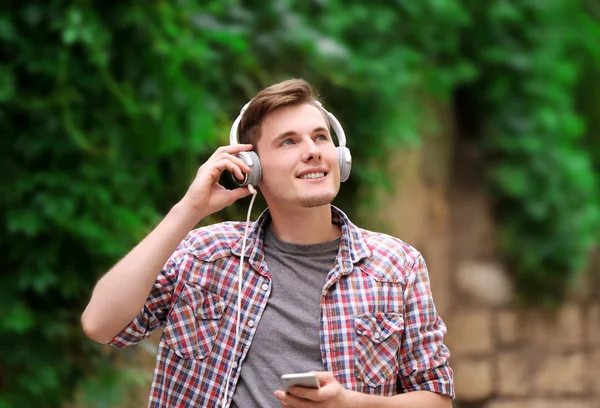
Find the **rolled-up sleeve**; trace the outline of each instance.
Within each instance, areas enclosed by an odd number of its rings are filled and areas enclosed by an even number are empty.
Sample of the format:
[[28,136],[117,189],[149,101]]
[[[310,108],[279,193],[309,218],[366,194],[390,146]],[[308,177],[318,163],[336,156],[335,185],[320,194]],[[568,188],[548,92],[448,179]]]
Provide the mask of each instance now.
[[118,334],[107,344],[117,348],[122,348],[134,345],[151,335],[153,331],[162,326],[163,326],[168,314],[175,296],[175,291],[182,268],[185,268],[185,258],[186,246],[184,241],[168,260],[154,283],[147,299],[139,314]]
[[407,279],[407,284],[404,294],[404,311],[405,325],[401,353],[402,364],[399,373],[399,381],[404,392],[424,390],[455,397],[454,389],[453,372],[448,363],[450,355],[449,349],[442,343],[447,330],[443,321],[437,313],[432,296],[427,268],[423,258],[420,254],[413,264]]

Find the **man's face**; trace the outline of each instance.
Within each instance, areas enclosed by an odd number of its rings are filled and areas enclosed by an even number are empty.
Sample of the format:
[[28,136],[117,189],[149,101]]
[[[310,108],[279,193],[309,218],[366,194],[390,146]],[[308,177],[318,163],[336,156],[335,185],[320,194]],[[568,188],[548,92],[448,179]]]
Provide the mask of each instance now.
[[257,147],[263,171],[263,179],[260,185],[261,190],[269,206],[315,207],[330,204],[338,193],[340,185],[340,175],[337,151],[330,134],[328,125],[321,111],[315,106],[307,104],[279,108],[265,117],[261,126],[261,135]]

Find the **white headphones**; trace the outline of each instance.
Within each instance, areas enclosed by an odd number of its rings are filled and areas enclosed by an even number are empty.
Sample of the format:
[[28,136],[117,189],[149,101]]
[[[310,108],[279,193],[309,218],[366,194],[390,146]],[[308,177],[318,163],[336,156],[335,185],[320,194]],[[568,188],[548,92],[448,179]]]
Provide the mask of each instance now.
[[[346,139],[345,134],[341,125],[334,115],[324,109],[320,102],[314,101],[326,113],[329,124],[333,129],[337,137],[339,144],[337,148],[339,161],[340,173],[340,181],[345,182],[350,176],[352,160],[350,151],[346,146]],[[250,174],[245,174],[243,181],[234,177],[234,181],[241,186],[245,186],[249,185],[258,186],[262,178],[262,169],[258,155],[253,151],[243,152],[236,155],[246,163],[252,170]],[[240,114],[233,123],[230,133],[230,145],[239,144],[238,135],[238,129],[243,115],[251,101],[242,108]]]

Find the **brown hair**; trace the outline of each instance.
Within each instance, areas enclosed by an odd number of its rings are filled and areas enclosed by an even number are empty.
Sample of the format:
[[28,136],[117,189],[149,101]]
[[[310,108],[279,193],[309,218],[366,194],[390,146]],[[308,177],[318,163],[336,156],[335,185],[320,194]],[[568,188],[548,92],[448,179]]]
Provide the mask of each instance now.
[[259,92],[253,99],[244,113],[238,129],[238,137],[239,143],[246,144],[252,144],[256,150],[256,144],[260,138],[260,127],[265,117],[274,111],[282,107],[297,105],[308,103],[318,107],[322,112],[327,123],[327,117],[324,111],[318,104],[319,99],[311,85],[304,80],[300,79],[289,79],[268,87]]

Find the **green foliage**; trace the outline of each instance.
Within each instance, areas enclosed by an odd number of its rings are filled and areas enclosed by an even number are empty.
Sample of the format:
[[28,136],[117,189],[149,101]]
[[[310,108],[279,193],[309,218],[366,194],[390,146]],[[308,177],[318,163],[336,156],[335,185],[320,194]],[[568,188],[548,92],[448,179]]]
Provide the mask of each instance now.
[[[435,60],[449,59],[458,43],[456,36],[437,37],[465,22],[464,11],[454,2],[424,1],[421,6],[352,2],[244,2],[230,1],[97,4],[89,1],[70,3],[56,0],[48,2],[35,1],[5,9],[0,16],[1,66],[0,87],[1,173],[4,177],[0,193],[3,257],[1,261],[2,351],[0,405],[15,407],[58,407],[86,377],[83,389],[92,395],[105,395],[93,404],[103,407],[119,396],[117,383],[103,380],[112,360],[82,335],[78,320],[98,277],[141,238],[184,192],[196,169],[218,145],[226,143],[231,119],[256,91],[276,81],[295,76],[309,79],[327,98],[327,105],[344,123],[355,158],[354,176],[340,199],[352,213],[353,197],[360,183],[382,182],[383,161],[374,160],[401,141],[418,141],[419,107],[410,97],[429,84],[447,98],[453,78],[464,74],[464,69],[445,61],[443,74]],[[437,11],[436,26],[396,32],[399,21],[409,22]],[[235,206],[221,215],[240,218]]]
[[[88,339],[84,339],[78,321],[96,279],[158,222],[161,212],[184,190],[197,167],[220,136],[231,111],[226,103],[216,103],[221,95],[208,96],[211,83],[221,81],[222,72],[213,67],[224,66],[243,51],[243,34],[219,36],[217,31],[207,34],[189,24],[180,31],[178,23],[198,7],[177,8],[166,3],[150,7],[132,4],[124,6],[69,5],[58,1],[21,4],[0,16],[3,62],[1,129],[2,156],[0,172],[4,177],[0,193],[3,251],[1,284],[2,322],[1,404],[13,407],[59,407],[83,377],[108,363]],[[240,72],[248,68],[241,62],[236,67]]]
[[480,72],[478,79],[469,88],[485,122],[483,145],[490,157],[489,177],[501,222],[503,250],[516,275],[519,301],[526,303],[553,305],[571,288],[577,276],[585,267],[593,243],[597,241],[599,224],[597,182],[591,161],[592,157],[582,141],[585,126],[576,109],[575,91],[583,62],[600,55],[599,41],[598,24],[587,15],[579,2],[566,0],[545,2],[523,1],[517,3],[501,0],[484,3],[472,0],[468,7],[477,17],[466,35],[470,40],[464,49]]
[[[325,96],[325,104],[343,123],[354,158],[353,175],[337,200],[351,215],[357,207],[356,192],[389,185],[390,177],[385,173],[387,153],[396,145],[419,143],[419,134],[431,121],[423,112],[427,97],[449,102],[457,85],[470,90],[485,122],[481,139],[495,164],[490,174],[506,239],[506,252],[517,269],[521,293],[554,300],[583,263],[597,223],[594,188],[596,180],[580,140],[585,127],[574,109],[574,91],[582,58],[596,52],[598,25],[587,18],[576,1],[525,2],[460,0],[380,1],[174,1],[99,3],[52,0],[5,7],[0,14],[0,169],[1,246],[0,309],[0,407],[59,407],[79,387],[91,406],[102,407],[119,400],[136,376],[128,372],[115,373],[111,356],[82,336],[79,316],[98,277],[141,238],[182,195],[198,167],[218,145],[227,143],[230,123],[244,103],[263,87],[290,77],[304,77]],[[212,218],[242,218],[244,202]],[[577,33],[583,27],[589,35],[579,43]]]

